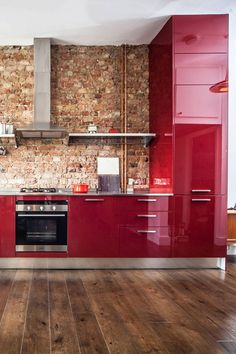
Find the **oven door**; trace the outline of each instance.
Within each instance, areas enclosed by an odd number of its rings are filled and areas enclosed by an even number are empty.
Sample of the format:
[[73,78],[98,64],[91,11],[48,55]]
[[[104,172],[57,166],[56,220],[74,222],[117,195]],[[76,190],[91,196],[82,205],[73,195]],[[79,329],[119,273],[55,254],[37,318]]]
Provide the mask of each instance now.
[[34,212],[16,212],[16,252],[35,251],[56,251],[58,252],[67,251],[67,212],[46,212],[42,213]]

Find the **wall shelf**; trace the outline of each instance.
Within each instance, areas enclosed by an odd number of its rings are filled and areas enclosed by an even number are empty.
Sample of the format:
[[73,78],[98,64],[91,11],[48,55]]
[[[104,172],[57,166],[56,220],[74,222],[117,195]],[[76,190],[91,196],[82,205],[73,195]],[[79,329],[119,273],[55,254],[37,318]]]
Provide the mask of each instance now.
[[[17,147],[16,135],[14,133],[12,134],[0,134],[0,142],[3,138],[6,142],[6,138],[7,139],[10,141],[12,141],[16,149]],[[5,144],[3,145],[7,145],[9,144]]]
[[153,138],[156,137],[156,133],[69,133],[68,136],[68,144],[69,144],[71,139],[74,138],[81,139],[115,139],[120,138],[120,139],[124,138],[128,139],[135,138],[141,138],[143,141],[145,147],[147,147],[150,143]]

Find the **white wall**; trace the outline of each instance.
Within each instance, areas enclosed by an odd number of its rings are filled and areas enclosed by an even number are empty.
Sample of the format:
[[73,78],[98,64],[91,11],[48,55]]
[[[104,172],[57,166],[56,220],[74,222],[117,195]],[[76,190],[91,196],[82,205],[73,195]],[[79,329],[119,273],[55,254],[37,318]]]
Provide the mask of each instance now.
[[229,117],[228,142],[228,207],[234,206],[236,202],[236,13],[231,12],[229,18],[229,113],[228,111]]

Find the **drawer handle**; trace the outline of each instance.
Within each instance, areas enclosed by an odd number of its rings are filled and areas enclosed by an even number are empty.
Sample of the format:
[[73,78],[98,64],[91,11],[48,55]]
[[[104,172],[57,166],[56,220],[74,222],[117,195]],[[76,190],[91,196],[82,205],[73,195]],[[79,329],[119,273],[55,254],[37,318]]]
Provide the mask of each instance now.
[[85,199],[86,202],[102,202],[105,200],[103,199]]
[[173,135],[173,133],[164,133],[164,136],[167,137],[172,137]]
[[157,232],[156,230],[137,230],[137,233],[144,234],[144,233],[147,234],[145,233],[153,234]]
[[192,199],[192,202],[209,202],[212,200],[210,199]]
[[137,199],[138,202],[155,202],[158,200],[154,199]]
[[137,216],[137,217],[142,218],[156,218],[157,216],[158,215],[152,214],[146,214],[148,215],[144,214],[140,214],[138,215]]
[[212,191],[209,189],[192,189],[192,192],[195,193],[200,193],[198,192],[202,193],[200,192],[205,193],[209,193]]

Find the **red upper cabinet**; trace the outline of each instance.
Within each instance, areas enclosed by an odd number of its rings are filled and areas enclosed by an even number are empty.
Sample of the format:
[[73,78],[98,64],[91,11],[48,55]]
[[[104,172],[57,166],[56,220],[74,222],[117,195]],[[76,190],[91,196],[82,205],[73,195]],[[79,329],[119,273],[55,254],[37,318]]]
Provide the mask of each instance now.
[[209,90],[212,85],[220,81],[224,81],[227,71],[227,54],[213,54],[175,54],[174,60],[175,74],[174,118],[175,123],[188,123],[192,124],[196,123],[215,124],[221,124],[225,109],[227,100],[227,95],[226,93],[218,95]]
[[11,196],[0,196],[0,257],[11,257],[15,256],[15,197]]
[[199,191],[205,191],[209,194],[225,194],[227,186],[226,179],[226,145],[225,143],[223,129],[221,125],[198,125],[176,125],[175,129],[174,180],[174,192],[177,194],[182,194],[199,193]]
[[173,16],[174,34],[174,53],[223,53],[227,52],[228,48],[228,16],[226,15],[183,15],[179,16]]
[[212,85],[217,82],[221,81],[225,79],[227,64],[227,54],[219,54],[209,53],[205,54],[201,53],[202,54],[175,54],[174,57],[175,79],[175,83],[178,85]]
[[68,237],[68,253],[70,257],[117,257],[119,249],[118,242],[118,237],[116,233],[117,225],[117,221],[115,220],[114,201],[114,197],[95,196],[81,197],[71,197],[69,203]]
[[175,114],[174,118],[176,123],[189,124],[222,124],[222,111],[224,102],[224,97],[225,93],[221,95],[213,93],[209,90],[209,85],[175,85]]

